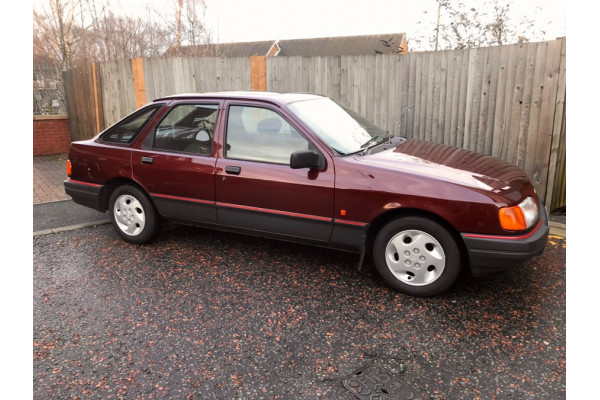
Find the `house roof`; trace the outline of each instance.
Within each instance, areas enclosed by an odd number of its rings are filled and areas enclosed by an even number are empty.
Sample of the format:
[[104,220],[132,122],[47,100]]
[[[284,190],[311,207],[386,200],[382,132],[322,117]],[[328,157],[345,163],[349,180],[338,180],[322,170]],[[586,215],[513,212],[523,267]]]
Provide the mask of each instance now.
[[190,46],[182,46],[179,55],[175,46],[170,48],[165,52],[165,56],[176,56],[178,55],[191,57],[200,56],[205,56],[209,57],[213,56],[222,57],[247,57],[259,55],[265,55],[273,44],[273,41],[259,41],[255,42],[221,43]]
[[344,55],[362,55],[388,53],[406,53],[406,33],[400,33],[386,34],[357,36],[326,37],[322,38],[246,42],[211,44],[192,46],[182,46],[179,53],[175,47],[170,48],[164,55],[169,56],[207,56],[234,57],[265,56],[275,43],[281,48],[277,56],[321,56]]

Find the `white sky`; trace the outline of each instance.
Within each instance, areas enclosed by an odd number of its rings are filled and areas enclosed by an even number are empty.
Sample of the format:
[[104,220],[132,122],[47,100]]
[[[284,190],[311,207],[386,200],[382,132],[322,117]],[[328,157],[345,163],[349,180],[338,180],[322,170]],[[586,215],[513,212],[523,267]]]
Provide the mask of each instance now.
[[[231,42],[356,35],[391,33],[406,33],[411,48],[411,39],[426,34],[433,34],[437,12],[437,2],[432,0],[260,0],[205,0],[206,8],[205,24],[212,33],[214,42]],[[537,40],[549,40],[566,35],[565,0],[513,0],[513,21],[521,20],[525,16],[535,19],[537,30],[547,30],[546,36],[532,39]],[[160,12],[162,18],[172,19],[176,0],[111,0],[114,5],[111,9],[117,14],[121,13],[137,15],[146,15],[145,9],[148,4]],[[32,0],[35,8],[47,5],[49,0]],[[476,8],[480,2],[473,0],[462,0],[466,4]],[[536,7],[540,7],[541,11],[537,12]]]
[[[206,24],[221,42],[262,40],[391,33],[407,32],[408,40],[422,33],[432,33],[437,15],[437,2],[433,0],[399,0],[395,1],[383,0],[313,0],[291,1],[261,0],[244,1],[228,0],[206,0]],[[530,17],[534,16],[539,29],[547,31],[547,35],[542,39],[547,40],[566,35],[565,10],[565,0],[516,0],[514,4],[515,20],[519,20],[526,15]],[[466,0],[464,2],[477,7],[478,1]],[[541,11],[536,13],[536,6],[541,6]]]

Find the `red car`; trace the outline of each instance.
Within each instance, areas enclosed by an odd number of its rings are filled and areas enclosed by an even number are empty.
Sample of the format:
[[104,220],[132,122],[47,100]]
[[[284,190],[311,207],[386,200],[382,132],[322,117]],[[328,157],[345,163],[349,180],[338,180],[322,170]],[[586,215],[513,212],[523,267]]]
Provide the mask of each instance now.
[[461,149],[389,135],[359,115],[328,98],[314,95],[253,92],[187,94],[160,98],[129,115],[91,140],[71,143],[65,189],[75,202],[104,212],[108,209],[114,229],[126,242],[146,243],[156,235],[163,219],[183,223],[317,245],[360,253],[359,268],[367,254],[371,254],[381,278],[396,290],[415,295],[433,295],[444,291],[455,281],[462,267],[479,274],[517,265],[543,251],[548,235],[547,215],[526,175],[517,167],[500,160]]

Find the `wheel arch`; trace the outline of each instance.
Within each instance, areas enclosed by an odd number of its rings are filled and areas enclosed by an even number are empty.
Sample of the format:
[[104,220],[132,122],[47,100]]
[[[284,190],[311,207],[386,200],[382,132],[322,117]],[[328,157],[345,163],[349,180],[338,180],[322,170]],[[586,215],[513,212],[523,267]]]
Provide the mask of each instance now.
[[439,224],[447,230],[454,239],[459,249],[461,261],[461,267],[466,270],[470,269],[468,253],[466,246],[459,232],[446,220],[437,214],[426,210],[408,207],[406,208],[399,208],[388,211],[381,214],[370,224],[366,234],[365,250],[368,254],[372,254],[373,244],[378,233],[385,225],[394,220],[409,216],[417,216],[429,219]]
[[109,180],[104,186],[101,192],[100,197],[100,204],[104,212],[109,209],[109,203],[110,197],[113,191],[118,187],[124,185],[128,185],[136,187],[144,193],[155,209],[157,208],[152,198],[145,188],[137,182],[130,178],[122,177],[117,177]]

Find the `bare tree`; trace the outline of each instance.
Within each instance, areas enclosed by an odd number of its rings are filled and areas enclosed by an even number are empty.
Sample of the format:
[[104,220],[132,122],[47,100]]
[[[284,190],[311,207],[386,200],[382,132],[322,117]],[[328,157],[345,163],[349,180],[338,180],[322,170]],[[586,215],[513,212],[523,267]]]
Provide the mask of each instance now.
[[[203,0],[185,0],[185,22],[184,31],[186,40],[188,44],[194,46],[201,43],[206,43],[209,37],[207,34],[203,23],[206,6]],[[200,18],[199,12],[202,11],[202,18]]]
[[[204,13],[206,6],[203,0],[175,0],[174,17],[175,45],[175,54],[181,54],[181,45],[188,45],[195,46],[202,43],[207,43],[210,37],[207,33],[202,22],[204,18]],[[202,19],[200,16],[202,13]]]
[[42,9],[34,10],[34,33],[33,42],[35,55],[43,55],[60,69],[70,69],[78,65],[96,61],[105,61],[138,57],[152,57],[161,56],[171,47],[176,49],[178,55],[182,45],[193,45],[210,43],[211,39],[203,24],[205,7],[204,0],[175,0],[174,14],[167,15],[147,6],[145,17],[116,14],[110,0],[49,0],[49,6]]
[[413,43],[417,43],[423,49],[429,48],[434,49],[459,49],[527,42],[532,38],[541,36],[544,32],[536,30],[533,17],[525,17],[520,20],[515,20],[511,11],[512,1],[488,0],[467,3],[463,1],[438,0],[438,10],[437,21],[432,35],[413,39]]
[[81,36],[83,29],[76,24],[76,19],[80,9],[80,4],[78,0],[49,0],[49,7],[38,11],[33,10],[34,28],[34,46],[37,46],[39,50],[58,63],[64,71],[71,68],[78,41]]
[[74,58],[75,64],[96,61],[105,61],[137,57],[160,56],[173,44],[172,36],[169,32],[168,26],[155,10],[147,8],[145,17],[121,15],[113,14],[109,0],[84,0],[81,9],[82,16],[81,21],[85,21],[89,26],[80,33],[78,50]]
[[86,7],[87,15],[91,22],[91,28],[92,34],[87,38],[86,49],[92,58],[101,61],[105,61],[111,58],[108,53],[110,39],[109,38],[110,34],[105,23],[108,6],[106,2],[102,0],[85,0],[87,8]]

